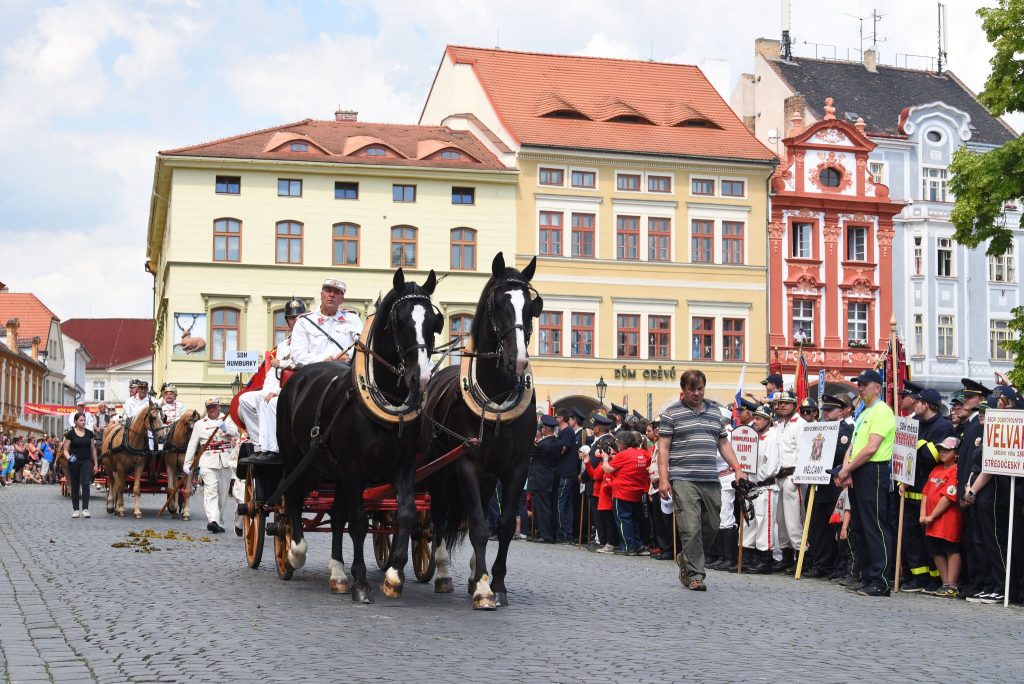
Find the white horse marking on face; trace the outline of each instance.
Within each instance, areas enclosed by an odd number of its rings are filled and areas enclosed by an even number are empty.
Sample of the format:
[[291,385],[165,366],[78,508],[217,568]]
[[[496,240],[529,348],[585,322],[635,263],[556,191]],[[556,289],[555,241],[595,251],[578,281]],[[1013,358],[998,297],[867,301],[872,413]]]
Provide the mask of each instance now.
[[[424,324],[426,311],[424,306],[418,304],[414,306],[411,316],[415,324],[416,340],[418,345],[425,345]],[[428,354],[425,347],[421,347],[418,351],[419,381],[421,390],[425,390],[427,384],[430,378],[430,366]]]
[[524,315],[525,297],[521,289],[516,288],[505,293],[510,299],[515,315],[515,324],[520,327],[516,327],[516,373],[521,374],[525,369],[528,362],[528,357],[523,326],[524,322]]

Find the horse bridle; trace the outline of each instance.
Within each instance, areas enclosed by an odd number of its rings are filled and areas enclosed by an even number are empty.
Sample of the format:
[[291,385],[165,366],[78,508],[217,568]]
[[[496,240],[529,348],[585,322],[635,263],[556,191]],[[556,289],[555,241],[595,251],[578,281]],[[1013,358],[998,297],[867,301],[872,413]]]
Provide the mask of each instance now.
[[[129,439],[134,433],[132,429],[131,420],[124,422],[124,437],[122,441],[122,449],[135,456],[142,455],[149,453],[148,449],[137,450],[129,446]],[[148,431],[154,432],[154,440],[157,433],[166,431],[170,425],[162,425],[156,429],[148,425],[142,432],[144,444],[149,445],[145,433]],[[160,413],[159,405],[149,401],[146,411],[147,417],[147,422],[151,420],[150,412],[154,410]]]
[[[497,340],[497,346],[495,352],[475,352],[475,356],[479,358],[496,357],[496,364],[500,364],[500,360],[504,350],[504,342],[507,336],[518,329],[523,331],[526,345],[528,345],[532,332],[532,322],[528,327],[526,323],[528,316],[524,306],[523,317],[523,323],[514,323],[505,330],[501,330],[498,326],[497,317],[494,310],[494,299],[500,289],[496,285],[488,295],[485,315],[488,323]],[[537,291],[527,282],[518,278],[508,278],[502,284],[509,284],[520,285],[533,295],[538,295]],[[531,296],[526,303],[533,301]]]
[[[166,441],[164,442],[165,450],[169,450],[173,452],[179,452],[187,450],[187,442],[182,445],[175,445],[173,441],[174,434],[177,424],[182,420],[180,417],[169,423],[162,428],[167,431]],[[192,416],[186,423],[187,430],[192,430],[200,417],[198,412],[194,412]]]
[[397,317],[397,308],[401,302],[423,300],[438,316],[442,315],[438,308],[427,295],[420,293],[412,293],[398,298],[392,305],[388,315],[388,325],[391,330],[395,348],[399,358],[399,365],[397,369],[391,368],[400,382],[405,373],[405,358],[411,352],[422,349],[426,351],[429,357],[433,352],[432,345],[425,340],[433,340],[434,335],[424,331],[424,343],[417,343],[404,348],[398,336]]

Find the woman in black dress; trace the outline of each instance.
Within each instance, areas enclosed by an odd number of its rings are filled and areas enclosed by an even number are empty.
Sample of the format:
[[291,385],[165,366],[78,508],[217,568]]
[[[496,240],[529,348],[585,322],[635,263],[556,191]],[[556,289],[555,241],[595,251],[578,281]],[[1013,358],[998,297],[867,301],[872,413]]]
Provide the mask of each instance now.
[[[99,470],[93,432],[85,428],[86,418],[83,412],[77,412],[74,417],[74,426],[66,433],[62,449],[68,456],[67,475],[73,507],[72,518],[89,518],[90,514],[88,509],[92,474]],[[81,511],[79,507],[81,497]]]

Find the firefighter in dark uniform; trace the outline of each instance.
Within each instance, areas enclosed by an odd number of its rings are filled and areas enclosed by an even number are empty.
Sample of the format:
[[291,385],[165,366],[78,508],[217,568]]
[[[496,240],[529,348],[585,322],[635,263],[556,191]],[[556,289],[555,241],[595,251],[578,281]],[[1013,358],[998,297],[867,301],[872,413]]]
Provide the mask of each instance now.
[[909,380],[905,380],[903,389],[899,392],[900,402],[898,415],[906,417],[911,416],[915,413],[915,403],[917,403],[913,396],[926,388]]
[[960,424],[962,434],[957,457],[958,499],[961,503],[963,514],[963,529],[961,539],[961,554],[963,565],[960,586],[960,596],[971,597],[984,592],[983,585],[987,578],[988,568],[987,557],[981,545],[982,539],[974,533],[977,528],[976,509],[964,500],[965,495],[969,496],[970,486],[981,470],[981,456],[984,427],[977,417],[978,407],[990,393],[988,387],[964,377],[961,381],[963,394]]
[[625,428],[624,423],[625,419],[628,414],[628,410],[613,403],[612,404],[607,416],[615,421],[615,427],[610,431],[614,434]]
[[[808,536],[810,557],[807,561],[809,569],[801,575],[808,578],[828,578],[833,575],[839,556],[838,541],[829,522],[841,491],[831,480],[828,485],[815,485],[815,499],[811,514]],[[842,466],[844,457],[849,446],[854,425],[842,420],[842,414],[847,402],[841,398],[827,394],[822,396],[820,408],[820,420],[824,422],[839,421],[839,432],[831,470]]]
[[[587,526],[591,529],[597,525],[598,518],[597,505],[599,493],[594,491],[594,480],[583,467],[580,477],[584,484],[586,497],[585,498],[588,512],[586,517],[589,521]],[[603,414],[594,412],[590,415],[593,426],[593,433],[585,443],[591,446],[602,434],[609,434],[614,426],[614,422]],[[602,460],[599,455],[592,452],[587,456],[591,469],[598,468],[601,464]],[[592,540],[591,533],[588,529],[588,540]],[[601,545],[605,544],[607,540],[599,540]]]
[[534,540],[549,543],[555,543],[556,539],[555,519],[551,504],[555,487],[558,466],[563,446],[553,434],[559,422],[552,416],[541,415],[540,438],[535,445],[532,455],[528,479],[528,487],[531,497],[537,534]]
[[953,434],[953,427],[950,421],[939,413],[941,406],[941,395],[935,389],[924,389],[912,394],[914,414],[919,423],[919,430],[915,466],[915,481],[913,486],[901,486],[905,500],[903,522],[903,540],[902,549],[904,566],[911,574],[910,580],[900,585],[900,591],[912,593],[937,589],[941,584],[938,571],[935,567],[926,544],[925,531],[919,521],[922,492],[932,470],[939,461],[938,444]]

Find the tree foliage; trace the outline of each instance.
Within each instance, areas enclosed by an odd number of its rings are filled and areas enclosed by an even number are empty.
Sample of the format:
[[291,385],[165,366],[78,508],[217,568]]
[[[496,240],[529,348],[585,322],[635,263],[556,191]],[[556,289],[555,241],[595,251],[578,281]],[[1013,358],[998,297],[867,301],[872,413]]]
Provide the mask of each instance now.
[[[1018,137],[993,150],[980,154],[962,148],[953,155],[949,188],[957,200],[950,218],[955,227],[954,239],[972,249],[988,241],[987,255],[1001,255],[1012,249],[1014,242],[1011,226],[1007,225],[1004,207],[1007,202],[1017,202],[1024,198],[1024,138]],[[1024,0],[1000,0],[998,7],[983,8],[978,11],[987,38],[996,52],[990,62],[992,70],[978,99],[995,116],[1024,111]],[[1009,325],[1016,338],[1002,345],[1015,355],[1016,362],[1010,378],[1015,386],[1024,388],[1024,307],[1016,307]]]

